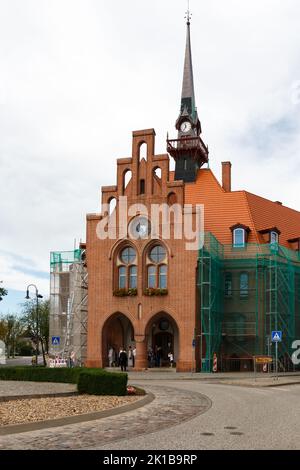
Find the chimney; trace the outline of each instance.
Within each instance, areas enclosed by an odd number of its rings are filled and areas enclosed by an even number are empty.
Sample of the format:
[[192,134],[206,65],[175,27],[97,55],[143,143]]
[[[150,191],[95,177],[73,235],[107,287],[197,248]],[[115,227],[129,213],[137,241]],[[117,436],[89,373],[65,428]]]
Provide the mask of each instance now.
[[222,185],[223,189],[227,192],[231,192],[231,169],[232,165],[231,162],[222,162]]

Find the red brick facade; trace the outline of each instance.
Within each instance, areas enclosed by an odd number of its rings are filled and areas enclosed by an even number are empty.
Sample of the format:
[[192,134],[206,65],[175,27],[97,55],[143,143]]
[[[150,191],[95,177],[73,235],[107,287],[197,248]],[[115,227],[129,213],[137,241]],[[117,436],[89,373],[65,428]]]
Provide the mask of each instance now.
[[[128,236],[120,238],[100,240],[97,234],[97,226],[105,214],[100,215],[90,214],[87,218],[87,262],[89,279],[88,340],[87,365],[91,367],[103,367],[108,365],[108,350],[111,345],[116,349],[136,345],[137,352],[136,361],[136,369],[147,367],[147,348],[160,345],[164,348],[163,354],[166,359],[167,349],[174,353],[177,371],[191,371],[195,366],[195,350],[192,345],[196,326],[196,288],[197,250],[187,251],[185,239],[174,239],[174,234],[171,226],[171,236],[169,240],[150,239],[133,240]],[[117,186],[106,187],[102,188],[102,203],[108,203],[112,198],[116,199],[116,229],[120,228],[118,222],[119,202],[120,196],[127,196],[129,208],[132,204],[143,203],[150,212],[151,204],[161,204],[170,201],[184,205],[184,183],[180,181],[170,181],[169,162],[169,155],[155,155],[155,133],[153,129],[133,133],[132,158],[121,159],[117,161]],[[167,295],[155,296],[144,295],[147,284],[147,257],[150,249],[158,243],[165,247],[167,254]],[[118,276],[117,267],[120,250],[128,246],[133,247],[137,254],[137,295],[120,297],[115,296],[114,292],[118,286]],[[147,145],[147,160],[140,158],[140,150],[142,143]],[[170,328],[165,332],[160,327],[160,320],[167,320]],[[125,189],[125,175],[129,171],[133,172],[131,179]],[[154,173],[158,167],[161,171],[161,178]],[[129,215],[125,224],[128,225],[133,217]]]

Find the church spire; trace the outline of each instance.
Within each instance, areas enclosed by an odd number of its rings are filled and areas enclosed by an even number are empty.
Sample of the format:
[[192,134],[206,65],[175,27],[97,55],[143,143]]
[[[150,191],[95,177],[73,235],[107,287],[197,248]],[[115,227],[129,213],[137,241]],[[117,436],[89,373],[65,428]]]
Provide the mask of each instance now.
[[185,16],[187,29],[186,34],[186,42],[184,66],[182,89],[181,99],[180,114],[176,123],[176,127],[179,132],[179,137],[181,137],[182,132],[180,128],[183,120],[189,119],[191,126],[188,124],[190,136],[200,135],[201,131],[201,125],[198,117],[195,98],[192,55],[191,40],[191,32],[190,28],[191,20],[191,15],[188,4],[188,9]]
[[184,108],[187,108],[188,113],[194,117],[196,113],[195,99],[194,84],[193,72],[192,55],[191,44],[190,25],[191,15],[188,4],[188,9],[186,13],[187,26],[186,43],[185,56],[184,67],[183,80],[181,102],[181,114],[184,110]]
[[188,4],[188,10],[186,14],[187,31],[182,91],[180,113],[176,123],[176,128],[178,132],[178,138],[173,140],[167,139],[167,149],[174,159],[176,163],[175,168],[175,180],[182,180],[186,182],[192,182],[196,180],[198,169],[208,162],[208,149],[201,138],[201,125],[198,116],[195,100],[195,96],[192,59],[191,42],[191,33],[190,29],[191,15]]

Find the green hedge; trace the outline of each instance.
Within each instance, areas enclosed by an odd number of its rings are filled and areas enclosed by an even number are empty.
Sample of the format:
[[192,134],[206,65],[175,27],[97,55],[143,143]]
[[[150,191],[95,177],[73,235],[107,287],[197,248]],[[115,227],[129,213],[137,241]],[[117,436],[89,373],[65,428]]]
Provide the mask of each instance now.
[[0,380],[30,381],[39,382],[46,382],[69,383],[77,384],[78,392],[97,395],[126,395],[127,391],[127,374],[108,372],[104,370],[100,369],[74,368],[55,368],[33,367],[21,367],[0,367]]
[[86,369],[79,375],[78,386],[78,393],[85,393],[95,395],[107,395],[122,396],[127,394],[127,382],[128,378],[127,374],[117,373],[111,373],[104,370]]
[[52,368],[24,366],[17,367],[6,367],[0,368],[0,380],[32,381],[39,382],[53,382],[68,383],[72,383],[76,384],[78,381],[79,375],[82,370],[81,368]]

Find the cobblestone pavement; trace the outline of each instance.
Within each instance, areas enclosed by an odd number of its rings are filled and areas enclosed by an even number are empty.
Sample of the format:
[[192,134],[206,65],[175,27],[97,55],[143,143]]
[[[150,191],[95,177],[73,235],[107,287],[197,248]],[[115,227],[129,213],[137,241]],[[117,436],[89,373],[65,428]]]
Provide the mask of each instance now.
[[124,439],[132,438],[146,433],[150,433],[173,426],[191,419],[208,410],[212,402],[206,397],[198,393],[171,387],[153,385],[149,383],[146,390],[155,394],[155,400],[142,408],[92,422],[70,425],[49,429],[4,436],[0,437],[0,449],[28,449],[32,450],[43,449],[84,449],[100,447],[106,444]]
[[[188,421],[178,424],[174,429],[158,431],[154,433],[141,435],[134,438],[126,438],[118,442],[113,442],[93,448],[104,450],[170,450],[247,450],[300,450],[300,433],[299,429],[300,415],[300,385],[290,385],[275,387],[256,388],[217,384],[198,381],[181,381],[168,382],[168,386],[172,386],[192,392],[196,391],[209,396],[212,401],[212,406],[207,412]],[[148,380],[141,384],[147,388]]]
[[73,384],[50,383],[40,382],[13,381],[0,381],[0,397],[13,396],[22,396],[39,394],[43,394],[48,395],[48,394],[76,392],[77,386]]

